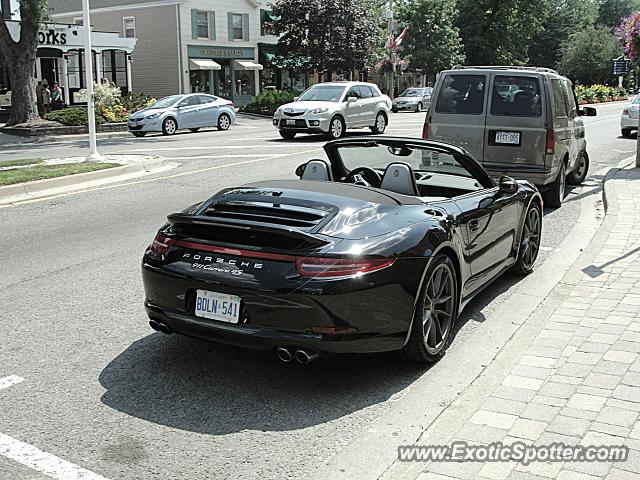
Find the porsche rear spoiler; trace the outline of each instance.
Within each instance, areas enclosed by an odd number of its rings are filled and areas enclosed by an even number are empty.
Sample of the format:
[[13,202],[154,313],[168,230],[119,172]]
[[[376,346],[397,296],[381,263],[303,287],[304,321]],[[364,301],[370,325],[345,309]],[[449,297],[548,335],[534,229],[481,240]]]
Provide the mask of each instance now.
[[177,237],[199,241],[222,243],[235,246],[246,246],[255,248],[293,252],[291,251],[301,252],[314,251],[333,243],[332,239],[322,236],[313,234],[294,227],[247,220],[240,220],[208,217],[203,215],[191,215],[180,213],[170,214],[167,218]]

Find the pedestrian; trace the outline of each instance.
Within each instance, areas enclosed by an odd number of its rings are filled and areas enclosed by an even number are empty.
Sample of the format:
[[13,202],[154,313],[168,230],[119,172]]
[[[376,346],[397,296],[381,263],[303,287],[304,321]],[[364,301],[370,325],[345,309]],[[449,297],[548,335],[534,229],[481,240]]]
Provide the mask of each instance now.
[[43,108],[45,115],[51,112],[51,92],[49,89],[48,83],[45,79],[42,83],[42,92],[43,104]]
[[43,86],[42,81],[38,81],[36,88],[36,96],[37,106],[38,112],[41,117],[44,115],[44,107]]
[[63,94],[61,89],[58,83],[54,81],[53,87],[51,91],[51,104],[52,110],[59,110],[63,108]]

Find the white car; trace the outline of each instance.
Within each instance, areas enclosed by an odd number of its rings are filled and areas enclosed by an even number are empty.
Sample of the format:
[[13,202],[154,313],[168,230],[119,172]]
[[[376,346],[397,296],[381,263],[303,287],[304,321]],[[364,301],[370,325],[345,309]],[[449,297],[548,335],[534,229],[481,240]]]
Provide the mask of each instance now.
[[629,106],[625,107],[621,115],[621,119],[620,123],[622,136],[627,137],[631,136],[633,130],[638,130],[638,119],[640,107],[640,94],[633,99],[633,100]]
[[322,133],[331,139],[341,138],[347,129],[369,127],[374,134],[380,134],[384,132],[387,126],[392,103],[389,97],[381,93],[379,89],[375,84],[360,82],[328,82],[314,85],[301,94],[293,103],[286,104],[278,108],[273,117],[273,124],[278,130],[281,136],[286,139],[293,139],[297,133]]

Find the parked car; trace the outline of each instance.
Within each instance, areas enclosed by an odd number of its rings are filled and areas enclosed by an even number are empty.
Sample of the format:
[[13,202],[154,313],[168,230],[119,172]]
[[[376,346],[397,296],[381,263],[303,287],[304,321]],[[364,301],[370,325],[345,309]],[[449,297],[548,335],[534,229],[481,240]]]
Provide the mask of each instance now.
[[426,115],[423,133],[424,138],[448,142],[462,146],[483,164],[484,168],[495,176],[508,175],[529,180],[542,190],[546,206],[559,207],[564,199],[566,182],[579,185],[586,178],[589,166],[584,124],[580,116],[596,116],[596,109],[589,107],[579,108],[571,82],[551,69],[532,67],[463,67],[441,72],[437,78],[432,100],[433,106]]
[[[409,360],[428,363],[440,358],[453,338],[454,324],[463,306],[508,268],[525,275],[532,271],[540,248],[542,225],[542,198],[533,184],[504,176],[498,183],[462,148],[445,143],[411,138],[364,136],[334,140],[324,146],[328,160],[311,160],[295,169],[300,179],[263,181],[224,189],[208,199],[170,216],[144,254],[141,270],[146,294],[145,305],[151,328],[164,333],[177,333],[234,345],[273,351],[281,361],[307,363],[320,356],[400,351]],[[426,155],[432,159],[426,167],[422,160]]]
[[392,101],[392,111],[396,113],[401,110],[408,110],[418,112],[428,108],[431,102],[431,97],[433,89],[430,87],[416,87],[407,89]]
[[328,82],[314,85],[301,94],[293,103],[286,104],[278,108],[273,117],[273,124],[278,130],[281,136],[286,139],[292,139],[299,133],[321,133],[332,139],[339,138],[344,135],[347,129],[369,127],[373,133],[378,134],[384,133],[387,125],[392,102],[389,97],[381,93],[378,87],[372,83],[354,82]]
[[221,130],[227,130],[235,120],[235,110],[232,101],[206,94],[187,94],[185,95],[175,95],[162,98],[144,109],[130,115],[128,121],[128,129],[135,137],[142,137],[150,132],[161,132],[165,135],[173,135],[178,129],[188,129],[193,132],[197,132],[201,128],[214,126]]
[[640,108],[640,95],[637,95],[628,106],[623,109],[620,122],[621,126],[621,132],[622,136],[626,137],[630,137],[633,130],[638,131],[638,119]]

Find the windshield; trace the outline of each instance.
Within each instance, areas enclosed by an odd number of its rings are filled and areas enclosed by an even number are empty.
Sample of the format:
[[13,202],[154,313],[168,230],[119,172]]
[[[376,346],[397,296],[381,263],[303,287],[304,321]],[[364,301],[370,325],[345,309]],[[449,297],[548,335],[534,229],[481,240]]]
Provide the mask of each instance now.
[[325,86],[313,86],[302,94],[298,99],[298,101],[321,101],[338,102],[343,94],[345,88],[344,86],[329,85]]
[[636,96],[632,103],[633,104],[640,104],[640,95]]
[[165,97],[157,101],[148,107],[150,109],[160,109],[169,107],[175,104],[175,102],[179,100],[183,96],[179,95],[175,95],[173,96]]
[[412,89],[408,89],[403,92],[400,96],[403,97],[413,97],[422,96],[423,94],[423,89],[413,88]]
[[367,167],[382,171],[386,169],[389,164],[399,162],[407,163],[416,172],[448,174],[458,176],[473,178],[472,174],[463,167],[452,155],[431,148],[411,146],[395,147],[371,142],[366,145],[347,145],[339,147],[338,151],[344,166],[350,171],[360,167]]

